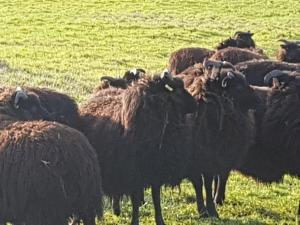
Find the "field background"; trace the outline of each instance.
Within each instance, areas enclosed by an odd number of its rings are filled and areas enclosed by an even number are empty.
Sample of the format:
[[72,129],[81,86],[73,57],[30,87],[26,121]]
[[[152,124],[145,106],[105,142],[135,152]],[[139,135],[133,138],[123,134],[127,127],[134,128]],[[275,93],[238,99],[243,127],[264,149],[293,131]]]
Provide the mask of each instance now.
[[[143,1],[133,0],[116,1],[112,0],[101,1],[89,0],[48,1],[36,0],[0,0],[0,85],[24,85],[49,87],[69,94],[81,102],[87,99],[88,95],[99,82],[99,77],[103,75],[122,75],[125,70],[135,67],[141,67],[152,73],[159,72],[166,68],[169,54],[178,48],[194,46],[212,48],[238,30],[245,31],[249,30],[255,33],[254,38],[258,47],[263,48],[273,58],[279,45],[278,38],[300,39],[300,0],[276,0],[258,1],[228,0],[209,1],[199,0],[195,1],[187,0],[147,0]],[[229,182],[226,205],[219,207],[220,220],[198,219],[193,190],[187,181],[183,184],[181,192],[164,188],[162,204],[167,225],[199,224],[295,224],[295,214],[300,195],[300,180],[286,176],[283,184],[262,185],[234,173]],[[108,203],[104,221],[98,221],[98,224],[130,224],[130,206],[126,198],[120,219],[112,215]],[[141,209],[141,224],[154,224],[152,204],[151,198],[148,191],[146,197],[147,203]]]

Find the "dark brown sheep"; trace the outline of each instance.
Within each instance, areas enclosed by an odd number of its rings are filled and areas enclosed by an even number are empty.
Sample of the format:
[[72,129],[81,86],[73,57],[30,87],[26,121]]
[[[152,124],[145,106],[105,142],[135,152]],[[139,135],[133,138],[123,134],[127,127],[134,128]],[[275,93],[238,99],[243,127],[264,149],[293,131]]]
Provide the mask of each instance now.
[[264,86],[264,77],[265,75],[273,70],[283,70],[296,71],[300,71],[300,64],[295,64],[283,62],[281,62],[273,60],[251,60],[253,61],[242,62],[235,65],[235,68],[246,76],[247,81],[252,85],[259,86]]
[[265,80],[268,85],[273,78],[273,87],[266,90],[268,94],[266,96],[266,110],[263,116],[261,127],[261,135],[259,148],[254,149],[247,155],[246,160],[240,169],[244,173],[253,176],[261,181],[265,182],[280,181],[280,178],[286,173],[296,176],[300,176],[300,165],[299,161],[300,157],[298,138],[299,134],[299,129],[300,95],[300,76],[290,76],[287,72],[274,71],[267,75]]
[[9,124],[15,121],[43,120],[58,121],[69,125],[79,129],[79,125],[81,125],[81,121],[79,115],[77,105],[71,98],[66,95],[48,89],[32,88],[26,87],[14,89],[15,88],[6,88],[2,87],[0,90],[0,128],[4,128]]
[[277,54],[277,58],[279,61],[283,61],[293,63],[300,63],[300,41],[294,41],[280,40],[284,43],[280,45],[281,47],[278,52]]
[[142,69],[138,68],[139,69],[134,69],[126,71],[122,78],[116,78],[109,76],[102,76],[100,79],[102,83],[94,90],[94,94],[95,93],[103,89],[110,88],[108,87],[113,87],[118,88],[125,89],[131,84],[144,76],[146,72],[144,71],[146,70]]
[[172,53],[169,59],[169,71],[174,75],[175,75],[180,73],[189,67],[192,66],[197,63],[202,63],[204,59],[205,58],[209,57],[214,54],[215,51],[209,49],[203,48],[182,48]]
[[194,111],[196,103],[193,98],[185,91],[182,81],[175,78],[173,79],[169,73],[165,73],[160,77],[155,77],[153,80],[147,77],[140,80],[134,85],[127,88],[118,95],[103,95],[92,98],[86,105],[81,108],[81,112],[87,125],[85,133],[97,151],[102,172],[104,193],[110,196],[130,195],[133,204],[132,225],[139,225],[139,220],[140,190],[146,187],[152,186],[152,193],[155,209],[155,216],[156,224],[160,225],[164,225],[160,204],[160,186],[164,184],[175,185],[179,183],[184,175],[188,156],[188,150],[184,150],[183,132],[185,118],[185,114]]
[[[5,102],[3,103],[9,102],[11,106],[14,106],[9,110],[14,110],[14,116],[16,120],[20,120],[16,116],[18,115],[22,117],[22,120],[34,120],[40,119],[59,122],[80,130],[81,128],[81,119],[79,113],[77,104],[72,98],[65,94],[52,90],[45,88],[27,87],[17,88],[3,88],[2,91],[0,89],[0,102]],[[18,103],[16,106],[16,101]]]
[[[292,112],[296,113],[297,100],[300,95],[300,83],[299,81],[300,73],[288,71],[273,70],[264,77],[265,85],[273,85],[272,79],[276,78],[277,81],[272,88],[266,87],[252,87],[259,97],[261,103],[257,105],[256,112],[256,138],[255,142],[245,159],[245,162],[241,168],[235,168],[250,176],[251,175],[264,182],[269,182],[280,181],[285,173],[292,173],[289,171],[293,171],[297,170],[297,162],[290,164],[294,160],[284,162],[284,159],[294,156],[290,156],[292,149],[287,150],[278,149],[279,153],[276,152],[274,146],[278,143],[276,138],[280,138],[284,147],[288,144],[288,138],[286,139],[284,126],[276,127],[283,120],[280,118],[287,118],[283,121],[294,120],[296,119]],[[225,174],[221,179],[217,193],[216,199],[217,203],[221,203],[225,198],[225,190],[227,178]],[[273,144],[266,142],[268,137],[270,142],[274,131],[276,135],[276,129],[277,131],[277,135],[280,136],[281,131],[284,137],[274,136]],[[300,169],[298,166],[298,171],[297,176],[300,176]],[[279,157],[282,154],[287,154],[284,158]],[[291,166],[295,169],[288,169],[288,166]],[[269,127],[271,123],[272,127]],[[275,153],[276,157],[273,156]]]
[[[214,66],[203,76],[198,77],[198,93],[194,97],[199,101],[198,112],[188,119],[190,125],[193,142],[193,152],[187,177],[191,180],[196,190],[198,210],[201,215],[218,216],[212,197],[212,186],[213,176],[226,172],[232,168],[236,168],[241,162],[253,140],[254,130],[254,120],[249,109],[253,109],[257,101],[256,96],[241,73],[230,68],[221,68],[225,63],[208,61],[204,63],[205,67]],[[206,206],[204,205],[202,193],[202,175],[206,192]]]
[[18,224],[22,223],[36,225],[51,225],[55,224],[62,225],[67,224],[67,219],[74,214],[82,218],[85,225],[95,225],[95,215],[102,215],[100,170],[95,151],[83,134],[69,127],[54,122],[38,121],[28,121],[11,123],[4,128],[0,130],[0,162],[1,166],[0,175],[1,202],[0,209],[0,219],[1,223],[10,222]]
[[245,32],[237,31],[234,35],[233,37],[230,37],[219,44],[219,45],[215,48],[219,50],[222,49],[229,47],[248,48],[255,48],[256,46],[254,41],[251,37],[255,34],[250,32],[251,31]]
[[226,61],[231,63],[234,64],[255,59],[257,60],[262,59],[268,59],[267,57],[256,53],[247,49],[238,48],[234,47],[227,47],[229,48],[222,49],[215,52],[211,57],[212,60],[222,61]]

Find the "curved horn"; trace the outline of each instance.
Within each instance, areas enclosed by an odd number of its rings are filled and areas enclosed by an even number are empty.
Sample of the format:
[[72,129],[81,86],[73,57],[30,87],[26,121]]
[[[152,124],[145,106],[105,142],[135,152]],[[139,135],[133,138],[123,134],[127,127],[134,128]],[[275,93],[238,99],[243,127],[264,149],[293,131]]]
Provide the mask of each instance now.
[[138,75],[138,71],[135,67],[133,70],[132,68],[129,72],[133,74],[134,76]]
[[285,43],[283,44],[286,45],[291,44],[291,42],[285,39],[279,39],[278,41]]
[[161,73],[160,78],[162,79],[166,78],[172,80],[173,78],[172,74],[170,73],[168,69],[166,69]]
[[28,96],[24,90],[23,90],[19,87],[17,87],[16,92],[15,98],[14,101],[14,106],[17,110],[19,107],[19,103],[20,99],[27,100],[28,98]]
[[223,64],[223,62],[221,61],[210,60],[206,58],[205,58],[203,62],[203,65],[205,69],[211,69],[208,67],[216,67],[218,68],[222,66]]
[[267,85],[271,84],[270,83],[271,80],[272,82],[273,78],[275,78],[279,77],[283,75],[289,75],[285,72],[280,70],[274,70],[270,72],[264,76],[264,83]]
[[116,81],[115,80],[115,78],[108,76],[104,76],[99,79],[102,81],[106,80],[110,82]]
[[228,81],[229,80],[233,79],[235,76],[232,72],[233,71],[229,71],[228,73],[227,71],[227,74],[223,79],[221,84],[223,88],[227,87]]
[[235,68],[233,64],[227,61],[222,61],[222,66],[225,67],[229,67],[233,69],[234,71],[235,69]]

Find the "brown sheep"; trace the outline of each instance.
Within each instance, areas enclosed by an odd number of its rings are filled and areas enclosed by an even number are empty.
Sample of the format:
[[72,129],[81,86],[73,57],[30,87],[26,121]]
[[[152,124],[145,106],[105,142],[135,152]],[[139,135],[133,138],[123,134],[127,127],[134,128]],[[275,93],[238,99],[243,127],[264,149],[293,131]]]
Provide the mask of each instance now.
[[274,60],[251,60],[253,61],[248,61],[239,63],[235,65],[235,68],[246,76],[247,81],[252,85],[259,86],[265,86],[264,81],[263,82],[264,78],[265,75],[273,70],[283,70],[296,71],[300,71],[300,64],[295,64],[291,63],[281,62]]
[[182,48],[172,53],[169,59],[169,71],[174,75],[178,74],[185,70],[187,68],[197,63],[202,63],[204,59],[205,58],[209,57],[214,54],[215,51],[209,49],[203,48]]
[[212,60],[222,61],[226,61],[232,63],[232,64],[236,64],[242,62],[257,59],[255,60],[264,59],[268,59],[267,57],[256,53],[247,49],[243,49],[234,47],[227,47],[229,48],[222,49],[215,52],[211,57]]
[[113,87],[118,88],[125,89],[131,84],[144,76],[146,72],[144,71],[146,70],[142,69],[138,68],[139,69],[134,69],[126,71],[122,78],[116,78],[109,76],[102,76],[100,79],[102,83],[94,90],[94,94],[95,93],[103,89],[110,88],[108,87]]
[[[42,105],[39,96],[32,92],[27,90],[26,92],[18,88],[17,90],[10,88],[1,88],[0,95],[0,132],[2,132],[1,130],[9,131],[8,128],[13,125],[9,125],[17,121],[24,121],[22,127],[26,127],[26,124],[32,124],[27,121],[32,120],[46,119],[51,120],[54,118],[49,118],[49,112]],[[87,224],[93,224],[92,221],[91,215],[78,214],[75,210],[74,212],[81,218],[85,220]],[[51,106],[58,107],[59,103],[55,105],[55,101],[49,101],[47,107]],[[88,141],[84,138],[78,138],[78,143],[83,140],[83,144]],[[101,182],[97,178],[98,174],[94,179],[95,184]],[[74,148],[74,157],[76,157],[76,152],[78,147],[73,146]],[[16,142],[21,141],[22,143],[27,141],[25,140],[19,140],[18,141],[16,137]],[[55,123],[53,126],[55,127],[60,125]],[[89,151],[87,147],[82,147],[83,149],[87,148],[86,152]],[[61,157],[58,155],[53,155],[53,157]],[[98,162],[95,166],[95,168],[98,168]],[[88,159],[81,159],[81,161],[88,160]],[[75,132],[74,136],[78,136]],[[36,121],[37,125],[40,122]],[[54,130],[61,130],[61,128],[57,128],[59,129]],[[97,172],[99,175],[99,172],[95,171],[92,173]],[[68,144],[67,140],[65,144]],[[97,187],[101,189],[101,186]],[[67,129],[74,130],[69,128]],[[12,220],[8,218],[8,220]]]
[[12,122],[0,130],[0,162],[1,166],[0,175],[0,188],[1,192],[0,199],[1,203],[0,208],[0,219],[1,223],[10,222],[18,224],[22,223],[36,225],[51,225],[55,224],[60,225],[66,225],[69,217],[75,214],[82,218],[85,225],[95,225],[95,215],[102,215],[100,170],[95,152],[83,134],[69,127],[54,122],[40,121]]
[[229,47],[248,48],[255,48],[256,46],[254,41],[251,37],[255,34],[250,32],[251,31],[246,32],[236,31],[233,37],[230,37],[219,44],[219,45],[215,48],[219,50],[222,49]]
[[135,225],[139,224],[139,208],[141,197],[141,190],[147,187],[151,186],[153,199],[155,208],[155,220],[157,225],[164,225],[160,204],[160,187],[164,184],[177,185],[184,176],[189,150],[183,150],[184,141],[182,132],[184,131],[185,114],[194,111],[196,103],[193,98],[185,91],[182,81],[176,78],[173,79],[169,73],[165,72],[162,76],[151,79],[147,77],[140,79],[135,85],[131,86],[124,90],[118,95],[104,95],[93,97],[86,105],[81,108],[81,112],[87,125],[85,133],[95,148],[98,154],[100,166],[102,170],[103,185],[104,193],[110,196],[122,196],[123,194],[130,195],[133,207],[131,224]]

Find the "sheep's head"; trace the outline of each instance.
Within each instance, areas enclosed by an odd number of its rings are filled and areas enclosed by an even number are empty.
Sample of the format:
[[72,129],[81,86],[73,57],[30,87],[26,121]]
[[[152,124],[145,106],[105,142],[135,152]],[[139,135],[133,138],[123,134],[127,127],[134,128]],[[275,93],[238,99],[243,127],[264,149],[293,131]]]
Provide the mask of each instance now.
[[281,61],[284,61],[294,63],[300,63],[300,41],[288,41],[283,39],[279,40],[284,43],[280,45],[281,49],[280,48],[277,55],[277,59]]
[[252,88],[250,87],[243,74],[239,72],[234,70],[234,68],[231,63],[226,62],[207,60],[204,65],[206,69],[205,76],[204,89],[203,87],[204,92],[206,91],[215,93],[221,96],[227,97],[233,100],[233,102],[239,106],[242,110],[246,110],[255,108],[258,101],[257,97],[254,92]]
[[274,70],[265,75],[264,80],[265,85],[266,85],[275,89],[282,89],[288,86],[293,85],[299,87],[300,87],[300,73],[295,71],[294,71]]
[[255,43],[252,37],[255,34],[250,32],[251,31],[245,32],[237,31],[234,35],[233,40],[234,38],[237,42],[237,47],[242,48],[255,48]]
[[128,87],[128,84],[125,79],[120,78],[116,78],[109,76],[104,76],[100,78],[100,79],[102,83],[99,89],[105,89],[111,87],[113,87],[125,89]]
[[154,80],[157,86],[157,88],[161,94],[169,103],[174,109],[174,110],[178,110],[184,113],[191,113],[195,111],[196,109],[196,103],[194,99],[187,91],[184,87],[184,84],[181,78],[174,78],[172,74],[167,70],[164,70],[162,74],[159,76],[154,77]]
[[12,94],[11,99],[10,101],[12,106],[22,118],[20,119],[31,120],[37,120],[41,119],[46,120],[52,120],[52,117],[45,107],[43,107],[42,104],[38,95],[32,92],[28,92],[18,87],[14,93]]
[[124,79],[129,83],[130,83],[139,79],[144,76],[146,72],[145,71],[144,69],[139,68],[135,69],[137,68],[130,70],[125,72],[124,77],[123,75],[123,79]]
[[245,32],[238,31],[234,34],[233,38],[230,37],[219,44],[217,47],[218,50],[221,49],[229,47],[248,48],[255,48],[255,43],[253,39],[252,40],[253,33],[249,32],[251,31]]

